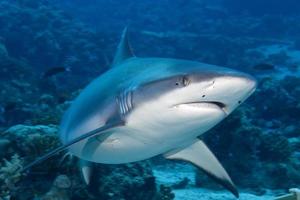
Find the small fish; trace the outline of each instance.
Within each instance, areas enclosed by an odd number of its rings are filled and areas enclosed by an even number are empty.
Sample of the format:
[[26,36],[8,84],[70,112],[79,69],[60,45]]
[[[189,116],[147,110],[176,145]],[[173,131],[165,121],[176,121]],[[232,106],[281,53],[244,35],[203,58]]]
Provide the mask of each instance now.
[[70,71],[70,68],[60,67],[55,67],[51,68],[46,71],[45,72],[43,75],[44,78],[48,78],[63,72],[67,72]]
[[253,67],[254,70],[265,71],[275,70],[275,66],[271,64],[262,63],[254,66]]

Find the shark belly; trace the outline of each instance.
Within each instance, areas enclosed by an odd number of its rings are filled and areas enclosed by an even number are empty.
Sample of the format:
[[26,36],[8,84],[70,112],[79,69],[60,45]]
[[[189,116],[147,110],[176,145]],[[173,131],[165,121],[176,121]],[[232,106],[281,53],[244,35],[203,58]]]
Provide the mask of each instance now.
[[145,129],[143,133],[139,131],[125,126],[126,127],[118,128],[108,133],[105,138],[96,136],[92,138],[82,141],[72,146],[69,151],[73,154],[84,160],[97,163],[112,164],[118,164],[138,161],[150,158],[165,152],[170,149],[170,145],[159,140],[157,140],[147,136],[152,134]]
[[225,116],[224,112],[217,108],[205,105],[200,105],[196,108],[189,106],[183,106],[162,112],[153,112],[153,110],[157,110],[155,106],[149,104],[144,107],[135,111],[127,117],[127,122],[125,126],[114,129],[102,134],[78,143],[70,148],[71,152],[82,159],[97,163],[118,164],[138,161],[150,158],[160,154],[163,154],[173,150],[187,145],[194,141],[197,137],[213,127],[222,120]]

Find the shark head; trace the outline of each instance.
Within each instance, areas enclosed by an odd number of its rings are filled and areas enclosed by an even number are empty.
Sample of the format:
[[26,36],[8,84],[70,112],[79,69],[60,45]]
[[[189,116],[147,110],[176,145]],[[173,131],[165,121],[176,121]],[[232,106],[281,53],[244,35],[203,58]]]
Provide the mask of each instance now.
[[256,88],[256,81],[252,76],[232,69],[215,66],[197,62],[185,61],[186,60],[158,59],[159,66],[155,66],[155,61],[152,63],[155,67],[141,75],[149,78],[134,90],[131,100],[133,107],[141,112],[139,116],[148,116],[146,120],[151,123],[164,124],[168,124],[175,129],[180,130],[181,125],[187,131],[201,128],[204,132],[211,128],[226,117],[252,94]]
[[206,108],[223,112],[227,115],[231,113],[235,108],[243,102],[255,91],[257,83],[255,79],[249,75],[232,69],[220,67],[199,63],[191,63],[188,61],[177,61],[182,63],[186,62],[183,69],[179,65],[169,67],[168,70],[173,70],[172,73],[166,73],[166,76],[152,79],[151,81],[141,85],[137,90],[136,95],[135,104],[146,103],[150,101],[155,101],[158,103],[163,105],[166,109],[189,108],[191,112],[193,111],[198,112]]

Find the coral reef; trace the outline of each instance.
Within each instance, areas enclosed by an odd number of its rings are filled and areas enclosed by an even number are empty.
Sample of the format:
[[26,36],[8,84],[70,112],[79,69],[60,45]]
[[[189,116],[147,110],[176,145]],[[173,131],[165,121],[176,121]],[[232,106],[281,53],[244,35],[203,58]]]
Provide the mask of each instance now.
[[156,193],[156,189],[155,178],[152,173],[151,168],[148,162],[142,162],[117,166],[113,165],[100,165],[98,168],[98,174],[95,184],[98,188],[96,192],[97,196],[101,198],[110,200],[124,199],[137,200],[142,199],[151,200],[155,197]]
[[3,139],[4,138],[10,141],[12,145],[11,145],[15,152],[22,156],[26,156],[32,159],[34,159],[38,156],[45,153],[48,150],[57,147],[60,143],[57,137],[57,126],[53,125],[47,126],[42,125],[32,126],[21,125],[17,125],[11,127],[7,130],[1,134]]
[[[102,44],[100,35],[96,35],[93,31],[82,24],[77,22],[60,10],[54,9],[56,8],[45,1],[21,1],[8,2],[6,1],[1,1],[0,8],[2,10],[0,18],[1,32],[0,36],[3,38],[7,50],[12,57],[24,57],[32,64],[40,69],[40,70],[55,66],[67,65],[73,68],[79,67],[81,68],[75,69],[84,73],[85,69],[81,67],[85,65],[92,66],[97,66],[97,63],[103,63],[103,57],[99,56],[103,54],[100,48],[103,44]],[[72,39],[77,38],[77,40]]]
[[276,134],[268,133],[270,134],[262,135],[260,139],[261,143],[258,148],[258,155],[261,160],[263,160],[275,162],[283,162],[289,160],[290,157],[292,152],[291,149],[289,142],[285,137],[278,134]]
[[0,163],[0,186],[1,184],[0,191],[0,196],[9,199],[12,196],[19,192],[18,191],[17,182],[21,180],[22,175],[21,174],[18,170],[22,168],[23,163],[23,159],[22,159],[16,154],[15,154],[10,158],[12,159],[8,160],[4,159],[3,163]]
[[[33,198],[33,196],[38,195],[43,200],[57,199],[61,200],[76,199],[109,199],[114,200],[125,199],[146,199],[153,200],[157,194],[155,179],[152,172],[149,162],[141,162],[123,165],[103,165],[99,164],[94,166],[92,183],[88,186],[85,185],[76,166],[75,161],[71,162],[62,162],[62,157],[56,156],[39,165],[35,166],[28,174],[20,174],[18,170],[33,160],[60,145],[57,135],[57,126],[53,125],[46,126],[42,125],[31,126],[23,125],[16,125],[1,133],[1,142],[2,146],[8,146],[7,151],[3,156],[4,161],[0,166],[0,195],[8,198],[23,199]],[[58,173],[64,173],[67,175],[58,175]]]
[[[92,78],[104,71],[107,67],[108,63],[104,49],[111,49],[106,47],[108,43],[104,42],[105,35],[97,34],[89,28],[43,0],[35,1],[0,1],[0,8],[1,12],[0,19],[0,81],[1,85],[0,98],[0,108],[1,114],[0,121],[0,125],[8,127],[14,124],[20,123],[33,124],[44,124],[59,123],[62,112],[57,105],[61,104],[70,99],[72,93],[83,86]],[[70,69],[71,72],[66,72],[53,77],[43,77],[42,74],[50,68],[59,66]],[[51,104],[42,100],[46,96],[53,99]]]

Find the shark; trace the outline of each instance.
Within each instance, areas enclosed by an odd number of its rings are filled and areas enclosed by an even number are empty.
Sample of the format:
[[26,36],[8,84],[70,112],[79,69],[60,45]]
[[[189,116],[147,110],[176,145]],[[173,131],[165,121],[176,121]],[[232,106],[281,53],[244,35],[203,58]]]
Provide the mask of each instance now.
[[81,169],[85,182],[89,184],[91,173],[91,163],[118,164],[134,162],[151,158],[158,155],[163,155],[166,159],[186,161],[197,167],[223,186],[235,196],[239,196],[237,188],[224,168],[205,143],[199,137],[222,121],[255,91],[257,83],[254,77],[245,73],[232,69],[194,61],[166,58],[143,58],[135,56],[129,43],[127,27],[125,28],[111,67],[108,71],[102,74],[84,88],[65,113],[60,126],[59,136],[63,144],[24,167],[23,172],[58,153],[66,150],[81,160]]

